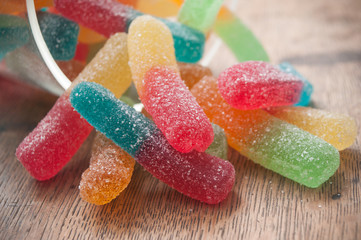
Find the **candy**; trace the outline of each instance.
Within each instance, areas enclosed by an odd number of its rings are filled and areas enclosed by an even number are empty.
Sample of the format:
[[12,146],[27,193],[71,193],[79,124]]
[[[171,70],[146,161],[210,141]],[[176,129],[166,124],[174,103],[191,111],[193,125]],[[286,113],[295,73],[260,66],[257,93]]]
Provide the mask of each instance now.
[[79,186],[81,198],[86,201],[98,205],[102,205],[108,203],[119,195],[128,185],[131,179],[135,164],[135,160],[128,154],[101,133],[97,132],[93,143],[89,168],[83,173]]
[[106,89],[97,84],[89,82],[84,82],[77,85],[71,93],[71,102],[75,109],[92,125],[126,151],[147,170],[156,177],[178,191],[192,198],[211,204],[215,204],[226,198],[234,183],[235,172],[232,164],[216,157],[194,151],[190,153],[180,153],[170,146],[164,136],[151,121],[130,107],[120,101]]
[[195,84],[205,76],[211,76],[213,75],[210,69],[201,65],[197,64],[193,64],[187,63],[177,62],[178,66],[181,77],[190,90],[193,86]]
[[[76,23],[65,18],[61,16],[55,14],[44,12],[38,12],[37,15],[42,35],[52,56],[56,60],[69,60],[74,57],[76,48],[78,35],[79,31],[79,27]],[[34,40],[30,42],[28,47],[34,51],[38,51],[37,47]]]
[[0,17],[0,61],[4,57],[6,53],[24,45],[28,42],[30,34],[28,29],[28,25],[26,21],[20,17],[9,15],[5,15],[1,14]]
[[303,84],[302,92],[299,101],[295,104],[293,105],[297,106],[305,106],[309,105],[310,99],[311,101],[311,96],[313,92],[313,87],[311,83],[298,72],[297,72],[291,64],[286,62],[284,62],[280,64],[279,63],[278,67],[280,70],[289,74],[291,74],[297,77],[302,80]]
[[207,32],[212,26],[223,2],[223,0],[185,0],[178,14],[178,21],[186,25],[196,29],[203,32]]
[[89,28],[79,25],[79,32],[78,41],[82,43],[85,43],[90,44],[102,42],[106,40],[106,38],[105,37]]
[[321,138],[332,145],[340,151],[350,146],[354,143],[357,136],[357,127],[354,119],[346,115],[333,113],[317,109],[302,107],[276,107],[265,109],[274,116],[292,124]]
[[225,7],[222,7],[218,15],[215,23],[213,27],[214,32],[223,40],[232,51],[235,55],[238,61],[240,62],[252,60],[269,61],[269,58],[261,43],[260,43],[251,31],[239,20],[235,14]]
[[253,161],[267,168],[308,187],[316,188],[326,181],[329,177],[333,175],[339,166],[339,153],[333,146],[321,139],[290,124],[272,116],[265,111],[260,109],[244,111],[233,108],[227,104],[217,90],[217,79],[210,77],[205,77],[193,87],[191,91],[212,122],[223,128],[226,134],[228,143],[230,146]]
[[232,107],[243,110],[262,108],[273,106],[291,105],[298,102],[302,89],[303,85],[302,81],[296,77],[285,73],[279,70],[268,63],[254,61],[250,61],[237,64],[227,69],[221,73],[218,79],[218,86],[219,90],[226,102],[230,104]]
[[129,30],[128,45],[130,64],[135,84],[140,98],[147,112],[152,116],[155,123],[160,129],[173,147],[179,151],[184,152],[189,152],[194,149],[202,152],[206,150],[213,140],[213,132],[212,127],[208,119],[189,91],[180,77],[177,68],[175,60],[171,34],[165,25],[159,21],[149,16],[143,16],[136,19],[131,25]]
[[[137,11],[130,7],[112,0],[55,0],[54,3],[58,11],[62,13],[64,16],[69,18],[108,37],[117,32],[123,32],[127,31],[130,24],[136,17],[143,15],[142,13]],[[204,34],[196,30],[176,22],[169,21],[165,19],[159,19],[163,22],[170,28],[174,39],[174,47],[176,50],[176,56],[178,61],[189,62],[197,62],[202,57],[205,39]]]
[[[33,177],[39,180],[46,180],[51,178],[56,175],[71,158],[87,137],[93,128],[73,109],[69,101],[69,94],[72,88],[81,81],[94,81],[105,85],[113,91],[119,96],[123,93],[130,84],[131,80],[129,68],[127,64],[128,60],[126,38],[126,34],[117,34],[108,40],[104,47],[93,60],[82,72],[73,83],[69,89],[61,96],[50,111],[38,125],[23,141],[16,150],[16,156]],[[105,79],[109,79],[107,83]]]
[[228,147],[226,136],[223,129],[217,125],[213,123],[212,124],[214,135],[214,139],[212,143],[205,152],[206,153],[210,155],[218,157],[223,159],[227,159]]

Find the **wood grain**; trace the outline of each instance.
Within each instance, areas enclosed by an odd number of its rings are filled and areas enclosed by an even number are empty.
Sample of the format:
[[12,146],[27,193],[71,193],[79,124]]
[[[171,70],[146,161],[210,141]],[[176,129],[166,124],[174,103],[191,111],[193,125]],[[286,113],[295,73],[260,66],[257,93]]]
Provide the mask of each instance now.
[[[117,199],[105,206],[94,206],[79,199],[78,189],[81,173],[88,167],[90,138],[71,161],[54,179],[44,182],[38,182],[31,178],[14,156],[15,148],[45,115],[55,101],[55,97],[41,90],[33,88],[1,74],[0,81],[0,239],[7,239],[287,239],[361,239],[361,141],[360,126],[356,144],[341,152],[341,166],[334,176],[318,189],[309,189],[280,176],[257,165],[230,149],[229,159],[235,166],[237,179],[233,190],[227,199],[219,205],[211,206],[190,199],[167,187],[137,165],[130,185]],[[241,0],[238,9],[239,14],[261,40],[274,63],[286,60],[290,62],[314,84],[313,107],[350,114],[361,126],[361,0],[321,0],[317,1],[277,0]],[[216,60],[209,65],[217,74],[225,67],[236,62],[225,47],[221,47]]]

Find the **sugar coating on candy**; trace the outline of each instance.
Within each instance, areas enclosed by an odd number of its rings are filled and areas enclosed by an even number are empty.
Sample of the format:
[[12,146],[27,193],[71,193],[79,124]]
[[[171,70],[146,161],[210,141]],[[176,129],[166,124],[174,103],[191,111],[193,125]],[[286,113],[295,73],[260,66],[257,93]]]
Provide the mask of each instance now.
[[[139,16],[144,14],[133,9],[132,7],[124,5],[116,1],[112,0],[54,0],[54,4],[58,11],[66,17],[75,21],[102,34],[107,37],[118,32],[126,32],[132,21]],[[205,38],[204,34],[196,30],[179,23],[159,18],[159,20],[165,23],[171,30],[174,40],[174,46],[176,50],[177,61],[194,62],[199,61],[203,53]]]
[[167,66],[177,71],[177,68],[173,43],[173,39],[169,30],[166,26],[159,21],[149,16],[142,16],[133,21],[129,28],[128,39],[128,43],[129,63],[131,70],[133,79],[139,94],[141,96],[143,91],[144,76],[147,71],[153,67],[158,66]]
[[143,95],[141,97],[142,102],[148,113],[152,116],[155,123],[165,136],[174,148],[181,152],[189,152],[194,149],[201,152],[205,151],[212,142],[214,136],[212,126],[205,114],[181,79],[178,73],[166,67],[154,67],[145,74],[144,81]]
[[290,63],[284,62],[280,64],[279,63],[278,67],[280,70],[286,73],[291,74],[297,77],[302,80],[303,84],[302,92],[299,101],[295,104],[293,105],[298,106],[305,106],[309,105],[313,91],[313,87],[311,83],[296,70]]
[[107,137],[115,142],[119,146],[133,157],[141,145],[151,134],[155,130],[155,125],[151,124],[149,119],[141,115],[124,103],[120,101],[109,91],[100,85],[89,82],[84,82],[76,86],[71,93],[70,98],[72,104],[77,111],[93,126]]
[[185,25],[165,19],[157,18],[162,22],[167,25],[171,32],[174,40],[174,44],[176,59],[181,62],[196,63],[202,58],[204,50],[205,39],[205,35],[201,32],[195,29],[189,27]]
[[96,128],[111,139],[131,155],[147,170],[162,181],[184,194],[192,198],[211,204],[217,203],[225,199],[234,184],[235,172],[232,164],[216,157],[194,151],[190,153],[181,153],[175,150],[169,143],[159,129],[156,128],[155,124],[141,114],[114,97],[112,93],[98,84],[88,82],[84,82],[77,85],[73,90],[71,94],[71,101],[74,107]]
[[218,85],[219,91],[226,102],[235,108],[243,110],[262,108],[273,106],[291,105],[298,102],[302,89],[303,85],[302,81],[298,78],[289,74],[285,73],[268,63],[257,61],[250,61],[237,64],[227,69],[221,73],[218,79]]
[[178,14],[178,21],[184,24],[194,28],[203,32],[207,32],[212,26],[216,18],[220,8],[224,0],[185,0]]
[[[37,16],[39,24],[40,29],[45,42],[52,56],[56,60],[70,60],[74,57],[76,48],[79,31],[79,27],[78,24],[59,15],[46,12],[37,12]],[[29,46],[33,51],[38,51],[37,47],[34,40],[30,42]]]
[[[117,96],[115,97],[120,97],[127,89],[131,85],[132,79],[131,72],[128,63],[129,59],[128,57],[127,38],[127,34],[123,33],[117,33],[108,39],[106,43],[87,66],[86,66],[84,71],[77,77],[77,82],[85,81],[89,81],[98,83],[109,89],[111,91]],[[68,91],[72,90],[70,88]]]
[[212,123],[213,130],[214,134],[214,139],[211,145],[209,146],[205,152],[210,155],[218,157],[222,159],[227,159],[228,149],[228,145],[226,136],[224,130],[216,124]]
[[82,175],[79,187],[81,198],[86,201],[98,205],[102,205],[108,203],[119,195],[128,185],[131,179],[134,170],[135,160],[128,154],[98,131],[94,140],[91,153],[90,166]]
[[109,37],[115,33],[120,32],[125,32],[127,25],[127,19],[132,12],[130,12],[130,7],[121,4],[113,0],[54,0],[54,4],[56,8],[62,15],[98,32],[98,33],[102,34],[107,37]]
[[[103,78],[115,76],[111,81],[115,81],[120,78],[118,75],[125,77],[123,74],[127,71],[127,58],[123,58],[126,53],[126,44],[117,44],[124,42],[126,37],[124,33],[118,35],[114,35],[93,60],[91,64],[88,65],[59,99],[44,119],[39,124],[23,141],[18,148],[16,155],[33,177],[39,180],[46,180],[56,175],[61,169],[71,158],[89,134],[92,128],[85,119],[84,119],[74,110],[69,101],[69,93],[74,86],[83,81],[98,81],[103,82]],[[126,82],[130,86],[131,79],[130,78],[123,80],[122,85],[115,93],[120,94],[125,91],[127,87]],[[114,82],[110,87],[117,84]],[[105,56],[106,53],[112,53]],[[117,90],[112,88],[113,91]]]
[[57,101],[53,107],[37,126],[22,142],[18,147],[16,151],[16,155],[19,160],[31,175],[38,180],[46,180],[51,178],[59,172],[72,157],[89,134],[93,128],[74,110],[69,101],[69,96],[65,93]]
[[355,120],[349,116],[342,114],[332,113],[322,110],[305,107],[275,107],[266,109],[270,114],[287,122],[293,124],[302,129],[309,132],[314,135],[321,138],[332,145],[340,151],[351,146],[355,142],[357,135],[357,128]]
[[194,64],[178,62],[178,66],[181,77],[190,90],[193,86],[195,84],[205,76],[211,76],[213,75],[211,70],[207,67],[205,67],[199,64]]
[[28,24],[23,18],[16,16],[0,14],[0,61],[4,57],[6,53],[11,51],[17,48],[22,46],[28,42],[30,34],[28,28]]
[[223,6],[220,10],[213,28],[214,31],[232,51],[236,57],[239,62],[254,60],[263,61],[269,61],[269,58],[266,52],[261,43],[248,27],[242,23],[238,17],[228,9]]
[[233,187],[235,179],[235,172],[232,164],[224,160],[207,154],[194,151],[187,153],[180,153],[174,149],[160,131],[156,131],[151,137],[147,139],[140,149],[137,154],[137,161],[145,168],[157,178],[182,193],[192,198],[211,204],[215,204],[220,202],[225,199]]
[[261,109],[244,111],[233,108],[224,101],[217,88],[217,79],[210,77],[205,77],[193,87],[191,91],[196,98],[198,102],[212,122],[224,129],[227,137],[228,144],[239,152],[253,161],[267,168],[308,187],[317,187],[327,180],[331,176],[335,173],[339,165],[339,153],[333,146],[321,139],[292,125],[272,116],[265,111]]

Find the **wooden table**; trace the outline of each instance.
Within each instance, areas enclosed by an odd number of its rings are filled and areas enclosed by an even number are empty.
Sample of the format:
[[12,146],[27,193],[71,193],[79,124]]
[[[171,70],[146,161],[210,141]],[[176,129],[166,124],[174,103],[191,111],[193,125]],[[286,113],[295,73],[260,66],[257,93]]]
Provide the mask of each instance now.
[[[44,182],[38,182],[31,178],[14,156],[15,148],[45,115],[57,98],[44,91],[36,89],[1,74],[0,81],[0,239],[7,239],[221,239],[361,239],[361,134],[353,146],[341,152],[341,166],[332,178],[317,189],[309,189],[253,163],[233,150],[229,151],[229,160],[234,164],[236,171],[236,183],[228,198],[221,204],[210,206],[181,195],[153,177],[137,164],[130,186],[116,199],[106,206],[95,206],[80,200],[78,188],[81,174],[88,166],[91,137],[70,162],[54,179]],[[309,0],[305,1],[291,0],[241,0],[237,12],[261,40],[274,63],[286,60],[290,62],[314,84],[313,107],[350,114],[361,125],[361,0]],[[225,48],[221,48],[221,53],[217,58],[223,64],[231,65],[234,61]],[[222,71],[220,66],[213,62],[210,67],[216,72]]]

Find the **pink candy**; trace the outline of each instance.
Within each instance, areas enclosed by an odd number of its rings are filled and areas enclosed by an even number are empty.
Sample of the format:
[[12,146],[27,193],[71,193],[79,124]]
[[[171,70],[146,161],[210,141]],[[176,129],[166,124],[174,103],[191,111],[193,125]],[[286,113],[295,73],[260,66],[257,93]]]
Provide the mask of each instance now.
[[270,64],[265,62],[255,61],[250,61],[237,64],[227,69],[221,73],[218,79],[218,87],[221,94],[225,101],[233,107],[239,109],[244,110],[262,108],[273,106],[291,105],[297,103],[300,97],[303,85],[302,81],[298,78],[292,75],[282,72]]
[[81,117],[79,113],[74,110],[70,103],[68,94],[63,94],[57,101],[53,107],[49,112],[33,131],[26,137],[18,147],[16,151],[16,155],[19,160],[31,175],[38,180],[47,180],[55,176],[72,157],[93,129],[93,127],[87,123],[87,121]]
[[146,110],[152,115],[154,121],[174,148],[181,152],[189,152],[194,149],[201,152],[205,151],[212,142],[214,137],[212,125],[203,111],[180,77],[178,73],[166,67],[154,67],[145,74],[144,81],[144,89],[141,98]]

